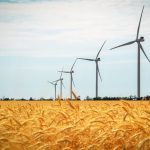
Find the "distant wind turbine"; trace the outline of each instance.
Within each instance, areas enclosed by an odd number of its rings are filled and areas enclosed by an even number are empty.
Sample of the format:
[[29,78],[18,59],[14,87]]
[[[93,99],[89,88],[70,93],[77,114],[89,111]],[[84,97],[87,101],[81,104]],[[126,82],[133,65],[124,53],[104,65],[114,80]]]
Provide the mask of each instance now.
[[140,37],[139,39],[139,34],[141,21],[144,8],[144,7],[143,5],[142,11],[140,17],[139,24],[138,25],[136,39],[135,40],[121,45],[111,48],[110,50],[120,47],[132,44],[136,42],[138,47],[137,52],[137,98],[140,99],[140,50],[141,50],[149,62],[150,62],[150,61],[143,48],[141,44],[141,42],[144,42],[144,37]]
[[75,86],[73,79],[73,75],[72,74],[74,73],[73,68],[77,60],[78,59],[76,59],[73,64],[70,70],[71,71],[62,71],[64,70],[58,72],[66,73],[69,73],[70,75],[70,98],[72,101],[72,84],[74,84]]
[[98,63],[100,60],[99,55],[103,47],[106,42],[105,40],[104,42],[97,54],[95,59],[81,58],[76,58],[78,59],[90,61],[94,61],[96,64],[96,86],[95,91],[96,89],[96,98],[98,98],[98,74],[102,82],[102,78],[101,77],[99,68]]
[[[62,75],[62,71],[60,76],[61,77],[57,80],[60,81],[60,99],[62,99],[62,85],[64,87]],[[63,69],[62,70],[63,72]]]
[[54,81],[51,82],[49,80],[48,83],[52,84],[54,86],[55,92],[55,101],[56,99],[56,89],[58,80]]

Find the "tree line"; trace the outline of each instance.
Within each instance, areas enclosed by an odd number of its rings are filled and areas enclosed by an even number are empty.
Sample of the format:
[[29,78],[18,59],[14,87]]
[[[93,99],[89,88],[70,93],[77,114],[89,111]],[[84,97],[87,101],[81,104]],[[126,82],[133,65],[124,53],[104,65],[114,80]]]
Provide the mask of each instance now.
[[[96,101],[107,100],[105,101],[110,100],[115,100],[113,101],[117,100],[115,101],[120,100],[150,100],[150,96],[148,94],[147,96],[138,98],[136,96],[122,97],[107,97],[109,96],[102,97],[92,98],[88,96],[84,99],[82,100],[94,101],[92,100]],[[28,99],[23,98],[19,99],[17,99],[6,97],[2,97],[4,98],[0,98],[1,101],[12,101],[16,100],[21,101],[37,101],[35,100],[42,101],[54,101],[54,99],[52,98],[45,98],[41,97],[40,99],[36,99],[31,97]],[[79,96],[78,99],[72,99],[75,100],[81,100]],[[64,100],[66,99],[61,99]]]

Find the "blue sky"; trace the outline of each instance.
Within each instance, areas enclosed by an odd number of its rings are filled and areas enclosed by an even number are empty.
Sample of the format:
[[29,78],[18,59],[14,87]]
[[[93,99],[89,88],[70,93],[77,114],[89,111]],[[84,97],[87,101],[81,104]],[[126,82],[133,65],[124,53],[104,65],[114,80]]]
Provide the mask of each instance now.
[[[102,44],[106,39],[107,41],[100,55],[101,61],[99,65],[103,81],[99,83],[99,96],[123,96],[136,95],[137,51],[137,46],[136,44],[124,47],[112,51],[108,50],[112,47],[135,39],[140,14],[143,5],[145,5],[140,31],[140,35],[145,37],[145,42],[142,43],[146,53],[150,58],[150,22],[149,18],[150,10],[150,2],[147,0],[111,0],[107,1],[103,0],[79,0],[75,1],[71,0],[0,0],[0,66],[1,70],[0,77],[0,97],[27,98],[32,97],[36,98],[45,97],[45,98],[54,97],[54,87],[47,83],[47,80],[52,81],[58,79],[60,74],[57,71],[62,69],[62,67],[66,70],[70,69],[76,57],[81,57],[94,58]],[[84,99],[87,95],[91,97],[95,96],[95,64],[92,62],[81,61],[81,60],[76,63],[74,70],[74,78],[75,84],[74,91]],[[141,96],[150,95],[150,82],[149,78],[150,70],[150,65],[141,52]],[[63,74],[65,88],[63,92],[64,97],[69,97],[69,75]],[[58,86],[58,95],[59,93],[59,84]]]

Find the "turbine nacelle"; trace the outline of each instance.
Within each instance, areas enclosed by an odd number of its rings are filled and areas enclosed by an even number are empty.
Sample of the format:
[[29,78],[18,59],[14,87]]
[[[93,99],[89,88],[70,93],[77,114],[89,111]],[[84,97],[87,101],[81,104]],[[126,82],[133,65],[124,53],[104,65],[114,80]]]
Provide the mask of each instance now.
[[101,61],[101,59],[99,58],[97,58],[96,61]]
[[140,37],[139,41],[142,42],[144,42],[144,37]]

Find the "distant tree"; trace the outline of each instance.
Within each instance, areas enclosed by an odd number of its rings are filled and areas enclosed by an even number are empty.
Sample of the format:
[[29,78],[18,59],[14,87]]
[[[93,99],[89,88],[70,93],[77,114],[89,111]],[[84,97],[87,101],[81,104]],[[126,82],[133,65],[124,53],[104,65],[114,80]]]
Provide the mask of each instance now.
[[45,98],[41,97],[40,99],[41,101],[45,100]]
[[5,97],[4,96],[3,100],[6,101],[11,100],[9,98]]
[[32,101],[33,99],[31,96],[29,100]]
[[147,95],[145,98],[146,100],[150,100],[150,96]]
[[78,96],[77,100],[80,100],[80,96]]
[[53,101],[53,99],[51,97],[50,99],[46,99],[49,101]]
[[93,99],[88,96],[86,96],[86,100],[91,100]]
[[93,100],[101,100],[103,98],[99,97],[94,97]]

